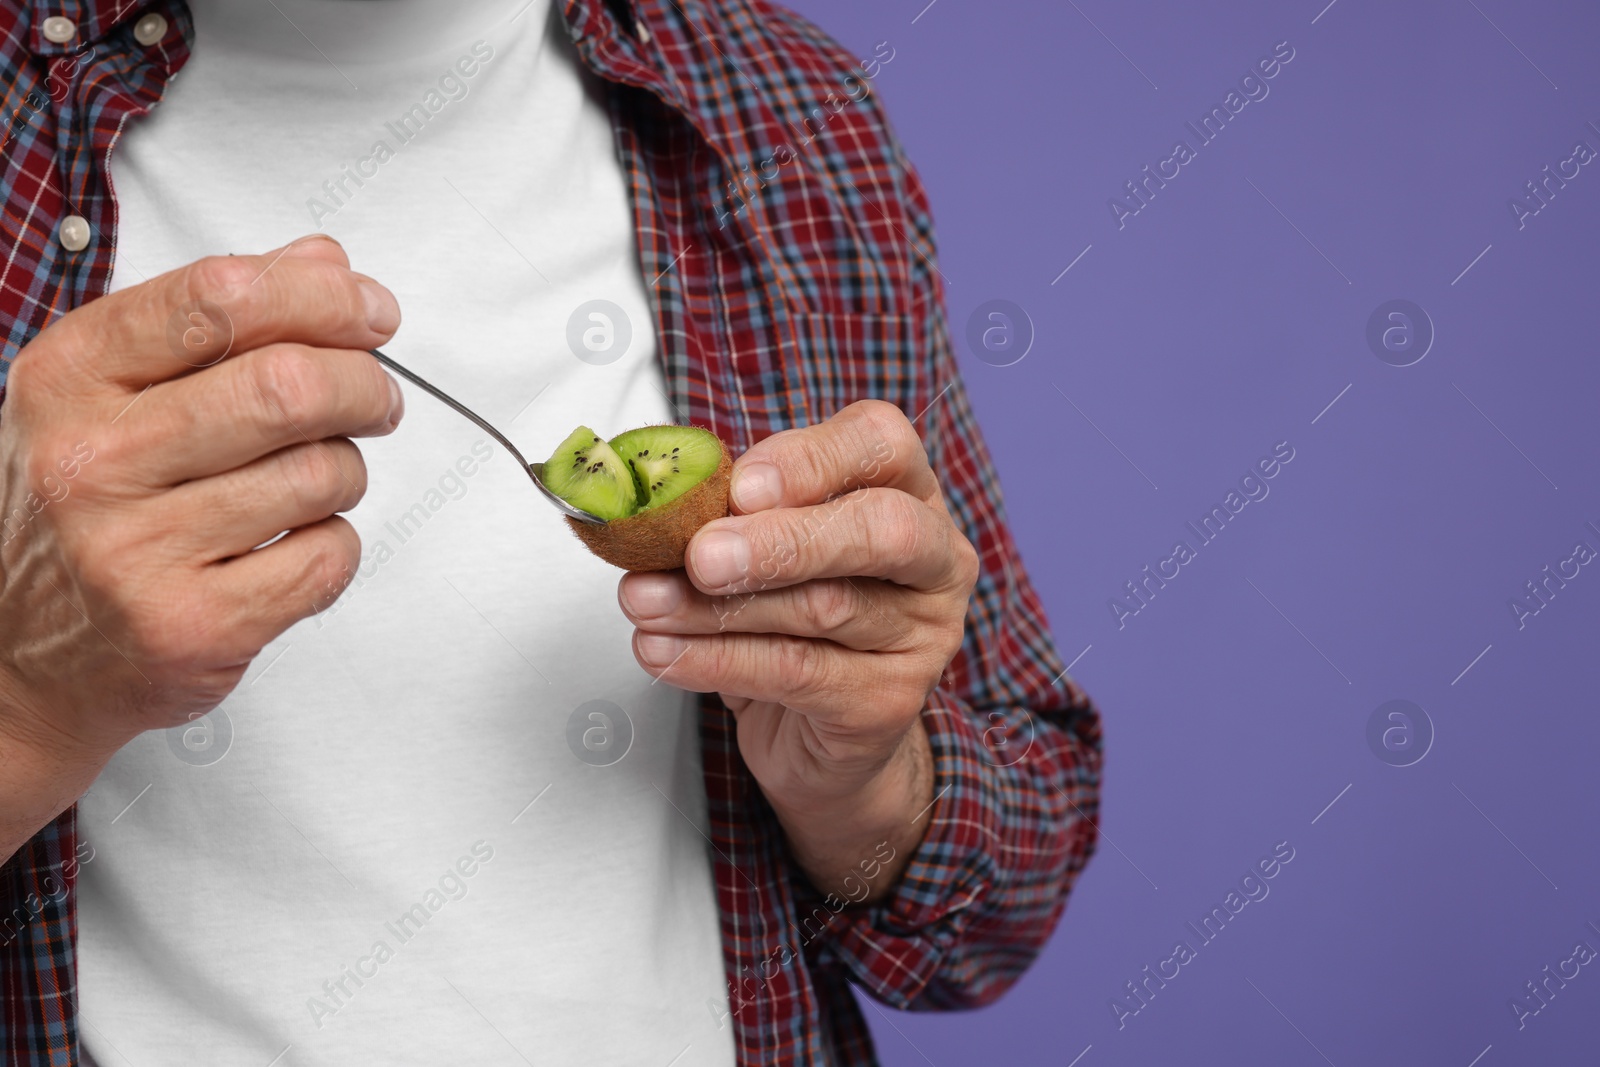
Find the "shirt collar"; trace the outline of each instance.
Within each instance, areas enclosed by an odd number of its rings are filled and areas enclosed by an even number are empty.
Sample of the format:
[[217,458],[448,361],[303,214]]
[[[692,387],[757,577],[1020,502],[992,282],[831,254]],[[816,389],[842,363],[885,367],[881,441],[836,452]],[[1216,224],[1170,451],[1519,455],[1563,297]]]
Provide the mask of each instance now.
[[[566,25],[582,61],[602,78],[646,89],[680,110],[692,110],[695,102],[687,97],[680,80],[657,60],[658,50],[651,38],[657,27],[670,34],[674,21],[659,0],[559,0]],[[154,12],[169,16],[188,13],[185,0],[26,0],[30,10],[29,43],[33,54],[48,57],[76,55],[86,50],[120,26]],[[45,21],[56,16],[73,22],[77,32],[65,42],[51,42],[43,33]],[[664,0],[681,13],[677,0]]]
[[[642,12],[633,0],[561,0],[568,31],[585,62],[600,75],[654,90],[669,98],[680,96],[670,79],[663,78],[650,50],[642,46],[641,31],[648,36]],[[38,56],[61,56],[76,53],[104,37],[121,24],[154,11],[169,15],[174,7],[186,7],[183,0],[27,0],[31,11],[30,50]],[[44,37],[45,20],[58,17],[70,20],[76,28],[75,36],[60,44]]]
[[650,0],[563,0],[563,12],[568,31],[581,59],[593,72],[606,79],[650,90],[664,100],[681,108],[687,104],[676,81],[655,59],[655,47],[646,43],[656,28],[650,25],[656,14]]

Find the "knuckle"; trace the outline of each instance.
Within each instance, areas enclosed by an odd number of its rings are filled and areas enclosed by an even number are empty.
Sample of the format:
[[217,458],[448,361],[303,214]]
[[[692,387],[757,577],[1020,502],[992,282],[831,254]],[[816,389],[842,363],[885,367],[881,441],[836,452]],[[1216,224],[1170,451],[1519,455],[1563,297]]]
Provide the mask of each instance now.
[[747,528],[752,548],[747,588],[758,590],[767,583],[779,579],[791,571],[799,557],[803,531],[786,516],[778,517],[778,513],[771,513],[765,521],[754,523]]
[[807,583],[803,588],[802,614],[820,636],[831,636],[840,632],[856,618],[858,606],[857,595],[845,582],[830,580]]
[[347,492],[348,488],[332,457],[326,454],[317,445],[301,445],[283,451],[276,465],[280,492],[291,498],[304,513],[331,512]]
[[869,399],[858,402],[856,406],[863,425],[863,430],[869,447],[874,443],[881,442],[886,443],[897,452],[917,440],[914,429],[906,415],[898,406],[879,399]]
[[871,490],[874,506],[871,515],[862,516],[863,540],[872,559],[881,560],[901,560],[913,558],[921,548],[923,537],[923,516],[919,510],[920,504],[907,494],[893,490]]
[[37,388],[36,376],[42,381],[48,377],[48,368],[52,361],[48,359],[40,359],[33,343],[21,350],[7,372],[6,381],[8,414],[18,406],[26,406],[33,390]]
[[127,441],[118,449],[119,457],[135,460],[139,452],[157,445],[161,440],[200,443],[204,438],[206,413],[202,405],[190,403],[170,403],[161,406],[157,417],[150,417],[152,412],[134,410],[140,417],[125,419]]
[[76,465],[75,492],[78,485],[115,491],[149,486],[147,480],[159,473],[151,459],[174,445],[183,444],[190,448],[204,447],[202,423],[206,413],[202,405],[191,403],[154,404],[149,401],[137,401],[128,409],[126,400],[118,399],[117,408],[127,408],[127,414],[113,425],[95,425],[92,441],[81,438],[69,445],[64,441],[57,445],[57,455],[64,459],[76,452],[82,461]]
[[804,700],[820,695],[827,687],[827,665],[823,650],[817,642],[800,638],[785,638],[782,643],[779,672],[783,690],[793,698]]
[[981,560],[975,547],[968,538],[952,526],[951,532],[956,560],[953,570],[959,589],[970,594],[981,574]]
[[341,523],[336,534],[312,539],[304,548],[300,560],[299,588],[309,591],[311,601],[317,610],[323,610],[337,598],[353,580],[360,556],[360,536],[347,524]]
[[248,291],[255,277],[255,268],[242,257],[218,255],[205,257],[194,262],[188,270],[185,283],[190,299],[206,298],[210,299],[229,298]]
[[359,559],[359,541],[353,546],[343,541],[330,538],[321,541],[309,551],[306,566],[308,579],[314,588],[328,590],[336,595],[344,590],[352,578]]
[[266,400],[269,410],[268,417],[281,417],[297,428],[314,423],[322,407],[321,398],[325,394],[326,374],[322,364],[307,346],[293,344],[275,344],[261,350],[257,365],[254,384]]
[[966,638],[965,618],[964,613],[933,629],[931,646],[929,650],[934,660],[935,673],[939,675],[961,650]]
[[[696,641],[680,663],[684,666],[700,666],[706,677],[716,679],[729,679],[738,677],[748,646],[736,639],[721,639],[702,643]],[[690,664],[696,660],[699,664]]]
[[339,470],[343,473],[340,482],[343,493],[337,510],[342,511],[353,507],[363,499],[369,485],[367,469],[363,455],[358,446],[346,439],[335,439],[326,443],[333,447],[339,462]]
[[23,483],[19,488],[28,493],[43,495],[44,491],[55,481],[55,456],[71,454],[68,450],[59,445],[55,440],[47,440],[32,442],[21,462],[21,471]]
[[858,401],[852,405],[852,410],[875,430],[884,433],[893,432],[894,423],[907,424],[908,420],[898,406],[874,397]]
[[736,621],[755,599],[756,593],[740,593],[736,595],[713,597],[709,601],[713,618],[717,624],[717,632],[722,633],[738,627]]
[[319,260],[313,261],[303,260],[299,266],[318,277],[318,283],[337,295],[331,309],[337,327],[366,330],[368,321],[365,296],[362,287],[363,276],[353,271],[347,266]]
[[180,587],[162,590],[159,595],[137,597],[124,608],[127,624],[143,660],[158,670],[177,672],[189,665],[203,661],[217,635],[217,627],[212,608],[198,593]]
[[796,569],[796,564],[803,568],[806,560],[816,554],[817,544],[824,536],[828,523],[828,515],[815,509],[787,509],[780,513],[774,513],[769,540],[784,562],[786,571]]
[[67,483],[67,500],[79,497],[89,498],[128,494],[133,480],[130,472],[143,452],[135,435],[129,432],[117,432],[120,426],[93,440],[93,444],[82,438],[52,453],[56,458],[56,467]]
[[930,694],[937,688],[945,663],[932,661],[907,663],[902,677],[892,686],[895,697],[890,708],[898,724],[903,726],[914,720],[926,708]]
[[114,602],[127,572],[121,552],[104,541],[72,528],[56,531],[56,543],[65,564],[81,589],[99,599]]

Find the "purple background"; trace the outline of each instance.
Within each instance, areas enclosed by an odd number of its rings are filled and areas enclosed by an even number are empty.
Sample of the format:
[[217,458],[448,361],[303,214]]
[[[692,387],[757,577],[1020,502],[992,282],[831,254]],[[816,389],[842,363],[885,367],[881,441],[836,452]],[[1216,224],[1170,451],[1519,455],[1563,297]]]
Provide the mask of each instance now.
[[[1102,843],[1042,960],[1000,1004],[975,1014],[930,1016],[867,1009],[887,1065],[1241,1063],[1371,1065],[1557,1064],[1589,1059],[1600,1030],[1600,966],[1586,967],[1520,1030],[1507,1001],[1582,940],[1600,949],[1595,772],[1600,567],[1586,567],[1520,630],[1508,602],[1582,540],[1599,549],[1594,360],[1600,160],[1587,166],[1520,230],[1507,201],[1582,141],[1600,150],[1600,17],[1592,4],[1457,0],[1176,3],[1097,0],[1000,6],[963,0],[801,0],[796,5],[862,57],[887,40],[896,52],[875,83],[931,192],[965,377],[1002,473],[1013,523],[1065,658],[1105,710],[1107,756]],[[1282,40],[1296,55],[1216,139],[1120,231],[1106,202],[1177,139]],[[1107,601],[1170,548],[1277,441],[1294,446],[1294,461],[1121,630]],[[1368,315],[1394,297],[1421,304],[1437,331],[1426,358],[1402,369],[1379,360],[1365,341]],[[1021,305],[1037,333],[1029,355],[1008,368],[982,361],[964,341],[969,314],[995,297]],[[1388,766],[1367,743],[1368,716],[1391,698],[1419,703],[1436,731],[1431,750],[1414,766]],[[1275,843],[1288,840],[1297,855],[1209,946],[1187,931]],[[1198,955],[1120,1030],[1109,1002],[1183,938]]]

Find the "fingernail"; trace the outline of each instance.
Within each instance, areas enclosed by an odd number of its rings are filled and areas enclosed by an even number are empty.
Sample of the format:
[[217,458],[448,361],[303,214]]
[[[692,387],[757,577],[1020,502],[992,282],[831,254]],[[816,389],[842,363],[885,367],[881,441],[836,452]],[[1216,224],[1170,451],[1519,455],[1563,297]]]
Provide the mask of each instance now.
[[641,660],[652,667],[665,668],[674,663],[683,652],[686,646],[685,638],[674,635],[640,632],[636,640],[636,649]]
[[403,417],[405,409],[405,403],[403,391],[395,378],[386,374],[391,398],[391,405],[388,418],[390,429],[397,427]]
[[652,573],[633,573],[624,577],[621,584],[620,593],[624,608],[631,616],[641,619],[651,619],[663,617],[673,612],[683,600],[680,580],[662,574]]
[[748,540],[741,534],[728,530],[714,530],[697,535],[691,546],[693,566],[701,587],[714,588],[732,585],[747,576],[751,554]]
[[393,294],[376,282],[367,278],[359,278],[358,283],[363,297],[368,324],[373,331],[385,335],[391,334],[399,327],[401,320],[400,308]]
[[297,239],[288,246],[283,253],[283,258],[310,258],[316,255],[315,242],[320,241],[328,242],[338,247],[343,247],[337,240],[328,235],[318,233]]
[[741,512],[750,513],[769,509],[776,506],[781,499],[783,490],[781,472],[773,465],[760,462],[753,462],[736,468],[731,490],[734,501]]

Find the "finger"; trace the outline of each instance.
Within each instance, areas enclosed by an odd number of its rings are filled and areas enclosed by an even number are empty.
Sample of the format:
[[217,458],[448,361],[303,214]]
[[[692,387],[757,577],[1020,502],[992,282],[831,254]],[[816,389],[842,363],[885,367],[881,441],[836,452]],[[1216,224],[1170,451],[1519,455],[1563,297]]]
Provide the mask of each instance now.
[[780,635],[726,634],[707,636],[684,636],[635,631],[634,653],[642,668],[661,680],[685,690],[777,703],[825,722],[847,723],[867,734],[875,722],[902,721],[906,713],[920,710],[927,696],[916,681],[913,657],[899,654],[859,653],[828,642]]
[[784,508],[714,521],[699,530],[686,553],[686,571],[696,587],[709,595],[726,595],[784,587],[815,579],[860,576],[877,577],[926,592],[955,586],[960,576],[952,561],[957,558],[952,543],[954,528],[946,515],[905,492],[873,487],[812,507]]
[[212,256],[94,301],[56,323],[64,340],[60,358],[69,377],[133,388],[178,377],[272,342],[286,341],[323,346],[368,349],[387,341],[398,327],[401,313],[393,295],[376,281],[351,271],[342,249],[327,238],[306,239],[264,255]]
[[359,449],[347,439],[335,438],[312,443],[300,442],[234,470],[183,484],[151,501],[164,528],[175,532],[185,559],[208,564],[241,555],[285,531],[307,526],[356,506],[367,489],[367,471]]
[[266,546],[229,561],[213,564],[204,571],[207,590],[220,603],[222,619],[217,632],[236,634],[240,643],[239,654],[247,660],[296,622],[326,609],[350,583],[360,563],[360,539],[353,527],[343,516],[334,516],[291,532]]
[[275,344],[254,350],[200,374],[157,385],[124,417],[118,448],[131,476],[150,486],[166,486],[230,470],[285,447],[335,437],[379,436],[393,431],[405,409],[400,387],[366,350],[317,349],[297,344]]
[[916,647],[911,634],[915,626],[906,610],[911,591],[868,579],[826,579],[768,592],[712,597],[697,591],[681,572],[642,572],[625,575],[619,586],[619,601],[626,616],[640,629],[656,633],[690,635],[724,633],[768,633],[827,640],[856,651],[903,651]]
[[836,495],[871,486],[898,489],[931,505],[943,506],[938,483],[919,438],[903,412],[887,402],[871,400],[854,403],[820,424],[776,433],[751,447],[734,465],[730,495],[736,513],[751,513],[779,507],[796,507],[818,504]]

